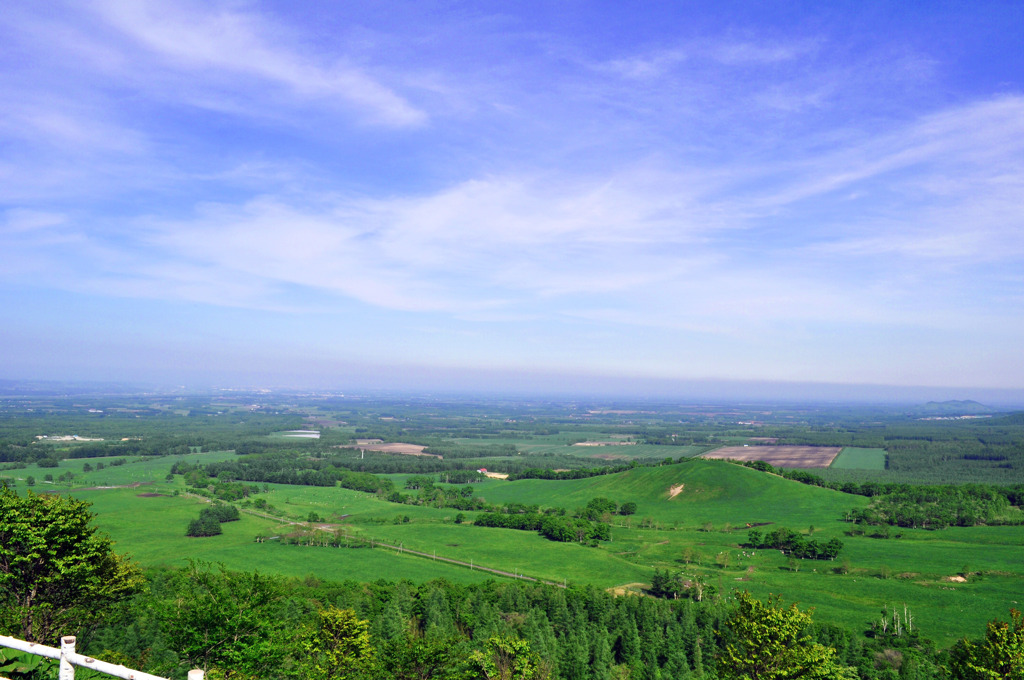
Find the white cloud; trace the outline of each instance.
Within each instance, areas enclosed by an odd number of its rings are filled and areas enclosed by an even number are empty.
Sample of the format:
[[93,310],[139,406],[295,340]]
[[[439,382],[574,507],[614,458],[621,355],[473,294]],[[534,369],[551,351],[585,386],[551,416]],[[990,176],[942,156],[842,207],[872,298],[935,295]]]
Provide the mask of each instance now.
[[6,211],[3,221],[0,225],[0,231],[12,234],[44,230],[64,224],[67,219],[65,215],[59,213],[16,208]]
[[812,39],[780,42],[724,41],[704,43],[704,49],[711,58],[724,64],[733,65],[770,65],[805,57],[817,50],[820,45],[820,40]]
[[[164,59],[169,66],[208,79],[214,71],[227,75],[246,76],[285,87],[298,96],[309,99],[332,98],[365,113],[369,122],[397,126],[419,125],[426,121],[426,114],[361,69],[338,58],[325,64],[325,58],[305,55],[289,45],[283,31],[256,13],[222,8],[210,10],[206,4],[192,5],[171,4],[144,0],[105,0],[95,5],[103,17],[122,32]],[[232,87],[228,82],[221,82],[222,87]]]
[[[270,194],[242,203],[205,204],[188,219],[149,218],[134,235],[124,230],[89,235],[90,246],[107,249],[94,275],[81,262],[76,269],[89,289],[273,309],[285,307],[288,288],[313,289],[386,309],[442,313],[463,318],[591,318],[643,319],[675,328],[717,329],[730,333],[783,320],[943,326],[972,313],[955,300],[942,299],[948,287],[934,285],[943,272],[927,263],[941,259],[970,267],[981,260],[1010,263],[1021,257],[1023,235],[1015,197],[1024,183],[1013,171],[1018,149],[1017,103],[1000,100],[928,117],[911,126],[820,157],[790,164],[776,177],[775,168],[714,166],[709,170],[670,171],[651,165],[585,178],[560,172],[486,177],[454,184],[433,193],[376,198],[353,195]],[[860,216],[833,194],[853,188],[887,202],[883,220]],[[815,201],[841,213],[809,226],[804,210]],[[879,257],[913,257],[910,278]],[[917,192],[942,195],[940,207],[922,209]],[[778,229],[799,243],[795,248],[773,238]],[[766,180],[781,186],[770,192],[759,187]]]
[[623,77],[636,80],[648,80],[660,78],[680,67],[686,66],[686,75],[690,77],[709,63],[733,67],[768,66],[808,56],[818,48],[819,41],[809,39],[785,42],[760,42],[721,38],[717,39],[701,39],[685,41],[674,47],[651,50],[607,61],[598,65],[599,70],[614,73]]

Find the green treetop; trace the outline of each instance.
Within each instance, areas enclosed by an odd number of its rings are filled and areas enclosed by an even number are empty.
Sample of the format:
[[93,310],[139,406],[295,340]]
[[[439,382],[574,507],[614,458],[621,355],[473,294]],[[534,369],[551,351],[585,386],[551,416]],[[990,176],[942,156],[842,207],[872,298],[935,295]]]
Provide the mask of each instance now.
[[101,614],[106,606],[138,589],[142,583],[142,576],[137,567],[113,552],[111,539],[96,532],[87,503],[53,494],[40,495],[28,490],[23,497],[8,489],[0,491],[0,631],[34,641],[52,644],[59,635],[72,633]]
[[778,596],[769,598],[767,602],[758,601],[745,591],[736,594],[738,605],[725,621],[726,629],[724,635],[728,640],[718,658],[719,677],[723,679],[748,680],[839,680],[856,676],[836,662],[834,649],[813,642],[805,632],[811,621],[811,615],[798,609],[795,604],[785,607]]

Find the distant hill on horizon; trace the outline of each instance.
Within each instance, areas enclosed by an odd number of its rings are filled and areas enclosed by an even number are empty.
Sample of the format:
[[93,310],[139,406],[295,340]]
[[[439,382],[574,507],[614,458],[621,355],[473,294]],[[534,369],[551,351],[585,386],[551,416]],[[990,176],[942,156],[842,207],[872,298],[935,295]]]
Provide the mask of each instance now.
[[972,400],[948,400],[939,402],[930,401],[911,410],[912,415],[933,416],[951,416],[1001,413],[1005,410],[991,407]]

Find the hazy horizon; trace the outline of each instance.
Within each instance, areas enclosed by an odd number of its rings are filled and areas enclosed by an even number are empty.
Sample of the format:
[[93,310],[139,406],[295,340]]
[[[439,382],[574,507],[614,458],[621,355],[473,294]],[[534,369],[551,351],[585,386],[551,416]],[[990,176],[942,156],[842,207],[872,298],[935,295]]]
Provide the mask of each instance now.
[[496,399],[569,401],[586,400],[613,402],[691,402],[695,404],[812,404],[842,406],[872,405],[898,407],[918,406],[931,402],[972,401],[1000,411],[1024,410],[1024,390],[972,389],[943,387],[716,380],[647,380],[629,376],[561,375],[525,375],[521,373],[500,373],[461,375],[434,369],[376,380],[368,374],[336,380],[310,379],[305,382],[281,382],[270,378],[261,382],[230,382],[195,379],[186,383],[151,381],[73,380],[35,378],[10,379],[0,376],[0,394],[33,394],[24,387],[34,385],[40,390],[58,392],[65,387],[98,394],[132,393],[169,394],[208,394],[222,392],[250,393],[265,390],[280,394],[295,393],[344,395],[352,397],[438,399]]
[[822,395],[826,398],[970,399],[1024,404],[1024,60],[1020,55],[1021,3],[718,3],[629,5],[575,0],[550,5],[310,2],[101,0],[85,4],[12,1],[0,19],[0,301],[7,319],[0,333],[0,377],[183,384],[350,385],[425,390]]

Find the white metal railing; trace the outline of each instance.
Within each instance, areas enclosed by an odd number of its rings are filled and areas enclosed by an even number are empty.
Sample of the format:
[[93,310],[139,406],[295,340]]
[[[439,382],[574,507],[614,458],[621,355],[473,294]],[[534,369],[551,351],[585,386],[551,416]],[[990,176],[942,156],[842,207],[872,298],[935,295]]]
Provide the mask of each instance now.
[[[35,655],[59,660],[59,680],[74,680],[75,671],[74,666],[91,669],[126,680],[166,680],[168,679],[127,668],[123,666],[102,661],[79,654],[75,651],[76,640],[74,636],[61,637],[61,645],[59,649],[10,637],[0,635],[0,646],[14,649]],[[188,680],[203,680],[204,674],[203,670],[196,669],[188,671]]]

